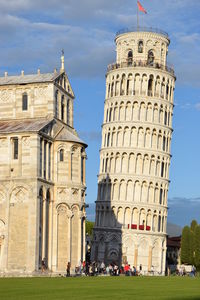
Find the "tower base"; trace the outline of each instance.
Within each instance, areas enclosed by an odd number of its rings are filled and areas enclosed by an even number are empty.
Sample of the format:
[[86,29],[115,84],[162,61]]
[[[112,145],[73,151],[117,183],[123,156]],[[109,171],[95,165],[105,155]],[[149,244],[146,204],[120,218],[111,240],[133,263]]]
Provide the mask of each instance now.
[[154,233],[140,232],[136,230],[134,231],[131,229],[94,228],[94,239],[93,241],[91,259],[94,261],[102,263],[102,261],[107,265],[111,263],[116,264],[120,267],[128,263],[132,267],[134,266],[138,272],[143,275],[165,275],[166,261],[166,235],[158,233],[159,234]]

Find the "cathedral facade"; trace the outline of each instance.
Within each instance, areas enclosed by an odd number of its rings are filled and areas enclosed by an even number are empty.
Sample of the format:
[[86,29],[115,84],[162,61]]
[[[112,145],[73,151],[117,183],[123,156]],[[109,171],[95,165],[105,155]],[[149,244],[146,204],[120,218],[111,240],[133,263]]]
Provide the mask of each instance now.
[[138,269],[144,273],[165,274],[166,248],[167,198],[169,183],[170,149],[172,134],[173,99],[175,83],[174,69],[167,67],[167,54],[170,41],[166,33],[158,30],[137,28],[118,32],[116,36],[116,62],[108,66],[106,77],[106,96],[104,108],[104,119],[102,127],[102,144],[100,154],[100,167],[98,179],[98,194],[96,204],[96,218],[94,230],[94,237],[92,251],[92,258],[97,261],[114,262],[120,264],[127,262]]
[[54,73],[41,74],[39,69],[37,74],[25,75],[23,71],[20,76],[9,76],[6,72],[4,77],[0,77],[0,274],[32,274],[41,270],[44,264],[47,271],[55,273],[65,272],[67,264],[69,261],[73,270],[85,256],[85,166],[86,154],[85,150],[87,146],[79,137],[73,126],[73,109],[74,95],[64,68],[64,54],[61,58],[61,68],[58,73],[55,69]]

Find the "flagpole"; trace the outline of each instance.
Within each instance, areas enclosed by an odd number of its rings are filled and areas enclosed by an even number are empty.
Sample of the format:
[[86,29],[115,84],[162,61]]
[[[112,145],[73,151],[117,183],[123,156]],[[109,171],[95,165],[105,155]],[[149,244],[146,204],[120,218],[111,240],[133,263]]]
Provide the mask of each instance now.
[[139,14],[138,3],[137,6],[137,29],[139,32]]

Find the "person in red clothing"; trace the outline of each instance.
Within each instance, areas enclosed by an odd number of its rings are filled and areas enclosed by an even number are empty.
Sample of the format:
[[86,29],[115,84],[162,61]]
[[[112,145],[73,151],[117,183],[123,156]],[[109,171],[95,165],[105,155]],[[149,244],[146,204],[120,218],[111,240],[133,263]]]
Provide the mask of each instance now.
[[128,263],[126,263],[124,269],[126,277],[127,276],[129,276],[130,266],[129,267]]

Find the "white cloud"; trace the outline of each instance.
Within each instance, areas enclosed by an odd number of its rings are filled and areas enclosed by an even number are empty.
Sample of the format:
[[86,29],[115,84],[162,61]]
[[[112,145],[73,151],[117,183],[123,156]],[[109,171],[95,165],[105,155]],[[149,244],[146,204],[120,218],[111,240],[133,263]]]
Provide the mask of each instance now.
[[186,205],[187,205],[191,204],[198,205],[200,204],[200,197],[191,198],[179,197],[173,197],[175,198],[170,198],[169,197],[168,202],[170,206],[180,204],[181,206],[182,207]]
[[[1,69],[8,68],[14,70],[20,66],[24,68],[27,72],[38,67],[38,64],[45,69],[54,67],[61,48],[65,48],[66,59],[70,73],[75,77],[104,76],[106,67],[114,58],[115,53],[114,48],[114,41],[115,33],[118,29],[136,24],[136,16],[137,6],[130,0],[118,0],[114,1],[100,0],[70,0],[66,1],[56,0],[49,0],[48,3],[44,0],[0,0],[1,13],[0,14],[0,31],[1,47],[0,51],[1,61]],[[199,19],[191,13],[200,11],[200,2],[189,0],[174,1],[170,0],[162,2],[158,0],[147,1],[143,0],[143,4],[148,11],[148,16],[140,16],[141,24],[154,27],[158,26],[167,31],[168,30],[172,39],[172,43],[169,52],[169,59],[175,66],[178,82],[192,86],[199,86],[200,69],[198,66],[200,47],[200,34],[193,29],[198,29]],[[186,18],[190,18],[186,23]]]

